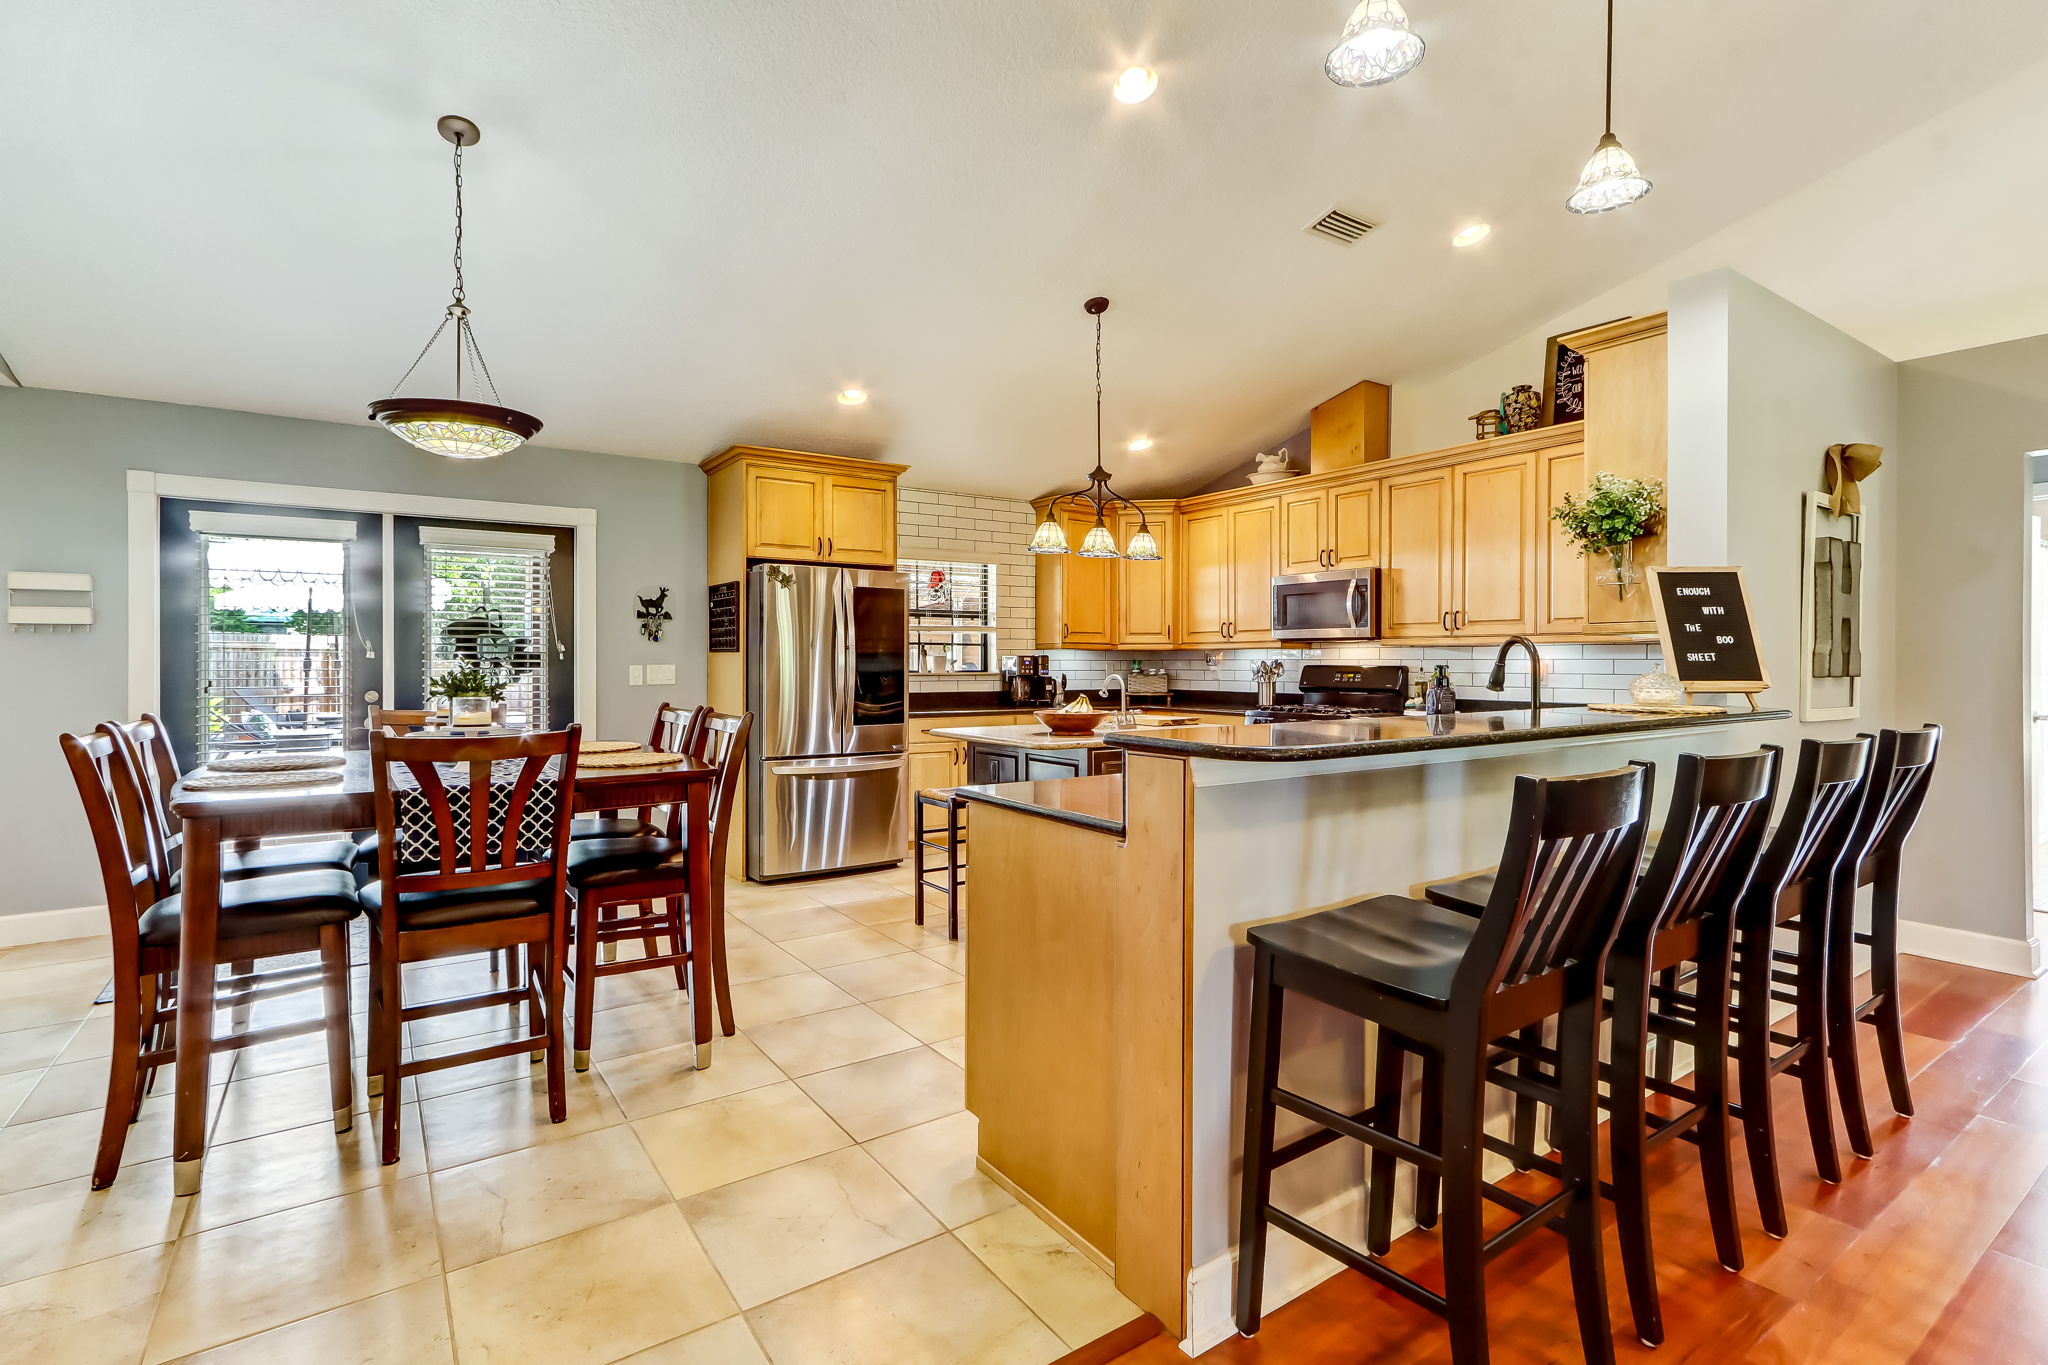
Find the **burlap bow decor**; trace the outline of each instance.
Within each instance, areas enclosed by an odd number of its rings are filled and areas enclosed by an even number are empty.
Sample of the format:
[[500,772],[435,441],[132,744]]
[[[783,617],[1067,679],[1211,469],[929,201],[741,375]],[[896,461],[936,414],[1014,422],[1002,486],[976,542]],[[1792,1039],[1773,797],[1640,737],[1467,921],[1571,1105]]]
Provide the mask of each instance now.
[[1883,447],[1865,442],[1829,445],[1824,458],[1823,490],[1829,497],[1830,510],[1837,516],[1861,514],[1860,482],[1876,472],[1882,463]]

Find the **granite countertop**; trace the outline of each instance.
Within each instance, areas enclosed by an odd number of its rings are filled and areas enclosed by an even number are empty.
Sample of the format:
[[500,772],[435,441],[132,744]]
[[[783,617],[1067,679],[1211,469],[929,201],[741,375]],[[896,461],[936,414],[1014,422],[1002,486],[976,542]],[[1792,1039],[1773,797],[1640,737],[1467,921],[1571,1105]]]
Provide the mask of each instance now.
[[955,788],[956,793],[967,800],[1008,808],[1120,837],[1125,831],[1124,789],[1122,775],[1106,774],[1102,775]]
[[1782,709],[1706,716],[1664,716],[1600,712],[1575,708],[1546,709],[1534,719],[1526,711],[1459,714],[1447,717],[1389,716],[1368,719],[1263,725],[1231,724],[1111,732],[1103,742],[1137,752],[1179,757],[1256,762],[1296,762],[1531,742],[1541,740],[1694,728],[1790,718],[1791,712]]
[[[1110,734],[1150,733],[1169,729],[1214,728],[1184,724],[1173,726],[1147,725],[1131,730],[1116,730],[1109,727],[1108,718],[1115,713],[1104,711],[1105,721],[1095,732],[1079,735],[1055,735],[1034,718],[1017,723],[959,727],[935,727],[928,733],[937,738],[1042,750],[1101,748]],[[1157,713],[1161,715],[1187,715],[1185,711],[1174,710]]]

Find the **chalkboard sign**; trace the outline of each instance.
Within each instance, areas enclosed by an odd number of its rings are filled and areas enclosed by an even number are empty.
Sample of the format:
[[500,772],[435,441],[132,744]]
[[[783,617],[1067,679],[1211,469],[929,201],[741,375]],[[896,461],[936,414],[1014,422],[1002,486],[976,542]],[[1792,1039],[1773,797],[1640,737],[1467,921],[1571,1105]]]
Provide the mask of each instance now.
[[740,596],[741,584],[737,580],[709,585],[709,652],[741,652]]
[[1688,692],[1733,692],[1754,694],[1769,687],[1769,679],[1757,641],[1746,587],[1740,567],[1652,567],[1648,572],[1666,668],[1682,682]]

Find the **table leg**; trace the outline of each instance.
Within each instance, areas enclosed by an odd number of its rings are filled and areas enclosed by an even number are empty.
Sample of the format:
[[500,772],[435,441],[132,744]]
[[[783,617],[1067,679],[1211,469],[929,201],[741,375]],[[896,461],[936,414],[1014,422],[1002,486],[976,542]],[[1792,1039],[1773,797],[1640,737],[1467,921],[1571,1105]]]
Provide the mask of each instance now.
[[692,782],[684,802],[687,826],[687,910],[691,948],[691,999],[696,1068],[703,1069],[711,1065],[715,1028],[713,1016],[713,968],[715,947],[710,888],[711,843],[709,782]]
[[174,1193],[179,1196],[196,1194],[200,1187],[206,1140],[206,1121],[213,1023],[220,884],[220,831],[217,819],[187,819],[184,824],[176,1044],[174,1134]]

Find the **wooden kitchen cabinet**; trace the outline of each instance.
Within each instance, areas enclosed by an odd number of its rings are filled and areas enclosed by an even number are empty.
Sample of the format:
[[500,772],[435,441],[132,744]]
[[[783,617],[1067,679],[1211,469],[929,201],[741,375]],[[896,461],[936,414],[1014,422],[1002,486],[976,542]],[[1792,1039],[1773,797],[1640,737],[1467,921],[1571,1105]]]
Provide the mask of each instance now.
[[1535,533],[1536,579],[1535,631],[1541,634],[1574,634],[1584,632],[1588,582],[1585,564],[1557,522],[1549,515],[1566,493],[1581,494],[1586,483],[1584,442],[1576,442],[1534,453],[1537,528]]
[[1181,563],[1179,609],[1179,636],[1185,643],[1220,643],[1227,639],[1227,625],[1232,594],[1230,551],[1230,520],[1226,509],[1217,508],[1183,514],[1178,529]]
[[1160,547],[1160,561],[1115,561],[1113,644],[1122,647],[1170,648],[1177,642],[1175,630],[1177,544],[1174,505],[1170,500],[1141,502],[1144,515],[1127,509],[1119,515],[1115,529],[1120,547],[1128,545],[1143,521]]
[[[1667,316],[1662,313],[1615,322],[1561,337],[1559,341],[1585,356],[1585,402],[1584,451],[1586,480],[1603,471],[1633,478],[1666,478],[1668,461],[1667,410]],[[1655,631],[1652,597],[1646,582],[1633,585],[1626,595],[1590,583],[1590,576],[1611,565],[1600,558],[1589,558],[1583,565],[1588,578],[1585,631],[1592,634],[1630,634]],[[1635,542],[1632,563],[1637,573],[1667,562],[1666,536],[1661,532]]]
[[1230,502],[1184,515],[1179,530],[1182,562],[1180,639],[1187,643],[1253,644],[1272,641],[1271,580],[1279,572],[1281,523],[1278,498],[1270,497],[1248,502]]
[[[1117,644],[1115,590],[1119,560],[1085,558],[1076,553],[1084,537],[1094,524],[1094,509],[1077,510],[1063,507],[1056,515],[1068,538],[1069,554],[1038,556],[1036,566],[1036,623],[1039,648],[1107,647]],[[1039,518],[1046,516],[1046,503],[1034,505]]]
[[1309,467],[1315,474],[1386,460],[1390,451],[1390,387],[1373,381],[1363,381],[1316,406],[1311,413]]
[[1384,513],[1381,633],[1385,638],[1433,638],[1451,634],[1453,541],[1452,510],[1454,499],[1452,469],[1442,468],[1386,478],[1383,484]]
[[1373,480],[1281,495],[1277,502],[1279,525],[1276,573],[1282,574],[1309,573],[1327,569],[1366,567],[1378,562],[1380,482]]
[[1536,564],[1532,551],[1535,531],[1534,462],[1528,453],[1517,453],[1455,465],[1451,470],[1451,626],[1453,634],[1498,635],[1526,634],[1533,630]]
[[894,568],[896,557],[896,479],[906,466],[762,447],[734,446],[702,464],[708,477],[709,545],[715,582],[743,575],[747,561],[764,560],[834,563],[854,566]]

